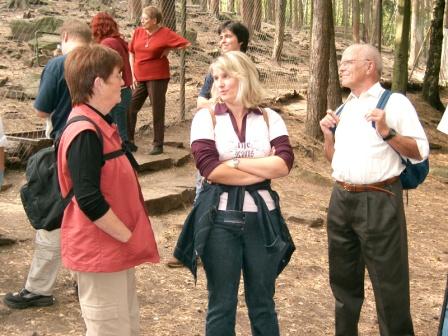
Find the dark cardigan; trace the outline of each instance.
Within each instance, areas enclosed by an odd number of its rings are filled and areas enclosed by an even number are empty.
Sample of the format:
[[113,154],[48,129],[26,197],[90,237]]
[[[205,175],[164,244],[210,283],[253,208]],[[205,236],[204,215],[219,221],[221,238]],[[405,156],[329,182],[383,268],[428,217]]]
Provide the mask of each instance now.
[[[268,180],[257,184],[241,187],[204,183],[203,188],[192,210],[186,219],[181,232],[173,255],[186,266],[192,273],[195,279],[197,278],[197,258],[202,256],[211,230],[218,212],[218,207],[220,196],[223,192],[229,192],[229,197],[228,202],[238,203],[234,210],[242,211],[242,205],[244,197],[244,192],[248,191],[253,198],[258,208],[257,216],[258,216],[265,242],[265,246],[269,253],[279,253],[279,258],[277,275],[281,273],[288,263],[295,249],[295,247],[288,229],[280,211],[279,201],[279,197],[277,193],[271,189],[270,181]],[[257,190],[268,190],[275,204],[279,218],[280,227],[273,226],[270,220],[267,206],[262,197],[258,194]]]

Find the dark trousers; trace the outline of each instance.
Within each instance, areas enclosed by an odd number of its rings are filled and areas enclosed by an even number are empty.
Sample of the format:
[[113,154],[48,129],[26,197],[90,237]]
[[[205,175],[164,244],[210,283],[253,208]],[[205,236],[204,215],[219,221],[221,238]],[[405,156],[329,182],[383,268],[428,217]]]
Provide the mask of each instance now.
[[144,103],[147,97],[149,96],[152,105],[154,134],[153,143],[154,146],[163,146],[164,138],[165,116],[166,95],[169,79],[163,79],[159,80],[152,80],[143,82],[139,82],[133,93],[128,115],[128,133],[129,141],[134,142],[134,138],[137,119],[137,115]]
[[[275,286],[275,280],[277,275],[278,255],[274,254],[268,254],[264,242],[257,219],[256,213],[242,213],[238,211],[219,211],[206,245],[202,259],[207,278],[207,283],[209,298],[206,325],[206,336],[235,336],[235,324],[238,296],[238,290],[242,270],[244,281],[245,298],[249,314],[252,332],[253,336],[279,336],[279,329],[274,300]],[[270,211],[273,225],[278,225],[278,211]]]
[[372,283],[375,299],[380,331],[381,336],[395,336],[414,335],[410,311],[408,257],[406,224],[402,198],[402,186],[398,181],[385,188],[393,192],[396,196],[391,196],[386,193],[374,191],[354,193],[343,190],[339,185],[335,185],[331,197],[328,213],[328,234],[330,281],[331,288],[336,301],[335,311],[336,335],[341,336],[347,336],[358,335],[358,324],[360,313],[364,298],[364,274],[366,266]]
[[132,91],[130,87],[124,87],[121,91],[121,101],[111,110],[110,114],[117,125],[118,130],[122,141],[128,141],[127,118],[128,111],[132,96]]

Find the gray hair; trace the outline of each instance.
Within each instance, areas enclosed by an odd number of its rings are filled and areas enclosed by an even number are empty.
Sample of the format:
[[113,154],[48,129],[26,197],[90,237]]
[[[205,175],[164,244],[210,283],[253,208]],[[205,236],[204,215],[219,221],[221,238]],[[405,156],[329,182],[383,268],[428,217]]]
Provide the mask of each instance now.
[[346,51],[352,49],[357,53],[361,55],[366,59],[373,62],[375,65],[375,69],[376,67],[378,77],[380,78],[382,73],[383,67],[382,58],[380,53],[376,47],[370,44],[353,44],[348,47],[347,47]]

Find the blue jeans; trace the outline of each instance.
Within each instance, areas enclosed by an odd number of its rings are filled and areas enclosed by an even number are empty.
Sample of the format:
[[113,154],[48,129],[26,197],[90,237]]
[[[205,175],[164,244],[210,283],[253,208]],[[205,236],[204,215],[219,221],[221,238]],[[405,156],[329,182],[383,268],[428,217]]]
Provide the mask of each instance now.
[[[208,239],[202,259],[207,278],[208,296],[209,300],[206,322],[206,336],[235,336],[235,323],[238,295],[238,289],[242,270],[244,280],[245,298],[248,309],[252,332],[253,336],[279,336],[279,329],[274,299],[276,276],[277,278],[278,254],[268,254],[257,218],[256,213],[233,211],[218,211],[217,217]],[[278,212],[275,210],[270,212],[273,225],[279,225]]]
[[126,87],[121,89],[121,102],[116,105],[111,111],[110,114],[117,125],[120,136],[123,142],[128,141],[127,128],[127,115],[132,96],[132,91],[130,87]]

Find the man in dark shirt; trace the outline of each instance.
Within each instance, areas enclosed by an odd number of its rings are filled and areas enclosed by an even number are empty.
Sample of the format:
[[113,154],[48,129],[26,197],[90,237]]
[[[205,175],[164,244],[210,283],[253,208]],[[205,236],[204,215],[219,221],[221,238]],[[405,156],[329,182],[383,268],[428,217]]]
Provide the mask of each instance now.
[[[47,118],[47,136],[54,139],[63,128],[66,122],[72,107],[70,95],[64,77],[64,62],[67,54],[76,48],[91,43],[91,31],[87,24],[77,20],[67,20],[60,29],[61,37],[61,47],[63,55],[50,60],[43,70],[38,95],[33,105],[38,117]],[[54,304],[53,290],[60,264],[60,228],[52,231],[36,230],[35,250],[25,286],[18,293],[8,293],[4,298],[4,302],[9,308],[21,309],[35,306],[42,307]]]

